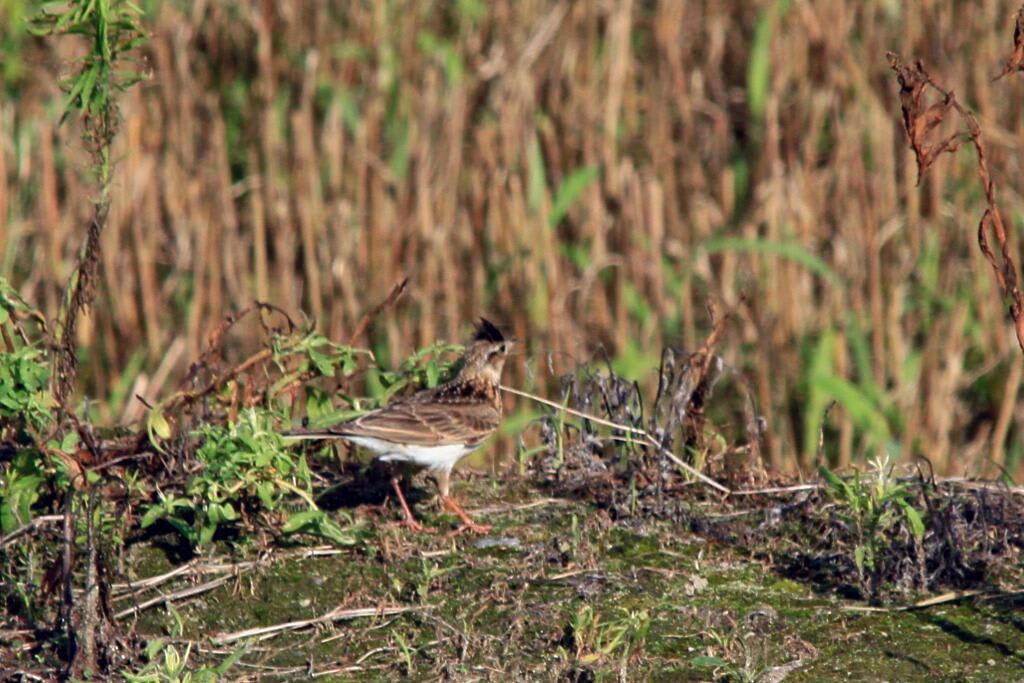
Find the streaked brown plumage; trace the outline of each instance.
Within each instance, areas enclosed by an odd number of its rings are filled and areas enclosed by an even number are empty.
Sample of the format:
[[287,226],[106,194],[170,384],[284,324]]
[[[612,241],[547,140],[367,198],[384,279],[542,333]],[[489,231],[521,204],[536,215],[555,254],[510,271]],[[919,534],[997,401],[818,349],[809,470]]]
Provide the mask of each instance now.
[[[449,496],[450,472],[456,463],[477,448],[496,431],[503,415],[499,387],[501,374],[512,340],[505,339],[497,328],[485,319],[481,319],[475,337],[466,347],[461,368],[454,378],[436,387],[423,390],[327,430],[285,432],[284,436],[309,439],[342,438],[374,451],[382,461],[407,463],[418,469],[427,469],[436,478],[442,499],[464,522],[462,529],[484,532],[490,528],[476,524]],[[395,476],[392,482],[406,516],[406,524],[418,530],[425,530],[412,516]]]

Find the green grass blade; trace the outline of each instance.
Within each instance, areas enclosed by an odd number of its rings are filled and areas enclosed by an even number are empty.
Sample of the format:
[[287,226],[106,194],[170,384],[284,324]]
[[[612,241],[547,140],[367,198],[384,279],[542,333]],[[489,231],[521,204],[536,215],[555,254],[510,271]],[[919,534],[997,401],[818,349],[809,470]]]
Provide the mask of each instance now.
[[771,46],[778,20],[788,9],[789,0],[777,0],[762,11],[757,20],[747,68],[747,98],[749,111],[753,119],[761,122],[765,112],[767,95],[770,86],[771,58]]
[[555,195],[549,218],[549,224],[556,227],[565,216],[570,208],[578,199],[586,188],[598,177],[599,167],[594,165],[588,165],[575,170],[564,180]]
[[882,412],[878,408],[855,384],[844,378],[836,375],[817,375],[812,381],[825,393],[833,397],[841,404],[855,424],[873,436],[880,445],[887,445],[891,439],[891,432],[888,422]]
[[841,288],[845,288],[845,282],[825,261],[810,252],[795,241],[778,241],[765,239],[727,238],[712,238],[700,244],[699,248],[708,253],[731,252],[749,252],[767,254],[782,257],[802,265],[815,274]]

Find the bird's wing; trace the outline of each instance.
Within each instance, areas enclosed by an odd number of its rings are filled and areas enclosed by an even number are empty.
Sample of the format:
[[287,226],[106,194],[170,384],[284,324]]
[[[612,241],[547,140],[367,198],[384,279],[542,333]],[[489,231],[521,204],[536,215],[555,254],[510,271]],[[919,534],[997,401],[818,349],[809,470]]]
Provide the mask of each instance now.
[[364,436],[403,444],[428,446],[461,443],[473,446],[490,436],[500,424],[500,413],[490,404],[441,404],[401,402],[392,404],[366,414],[331,430],[341,436]]

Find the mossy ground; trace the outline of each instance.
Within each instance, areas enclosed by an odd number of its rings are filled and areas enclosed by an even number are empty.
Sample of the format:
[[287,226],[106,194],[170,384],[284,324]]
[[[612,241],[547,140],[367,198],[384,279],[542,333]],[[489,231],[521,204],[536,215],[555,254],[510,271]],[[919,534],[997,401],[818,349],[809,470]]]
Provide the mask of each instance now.
[[[516,482],[460,481],[454,491],[495,528],[486,537],[417,534],[385,523],[395,510],[373,515],[361,507],[351,514],[366,531],[360,544],[327,556],[301,557],[292,551],[276,549],[259,568],[242,572],[213,591],[176,604],[177,616],[161,606],[143,612],[135,628],[141,636],[167,636],[195,642],[192,663],[217,663],[241,644],[246,651],[229,675],[267,680],[295,680],[319,673],[318,680],[446,679],[463,680],[775,680],[789,664],[788,681],[1024,681],[1024,619],[1013,601],[975,599],[918,610],[861,611],[862,605],[784,577],[767,556],[721,545],[669,522],[636,518],[614,521],[603,509],[575,500],[555,497],[526,481]],[[218,646],[215,637],[246,629],[312,619],[338,608],[403,607],[406,613],[345,619]],[[166,552],[148,542],[132,548],[136,579],[173,568]],[[431,525],[449,528],[454,519],[421,503],[417,512]],[[230,550],[238,561],[258,555],[236,542]],[[159,587],[164,593],[189,584],[188,578]]]

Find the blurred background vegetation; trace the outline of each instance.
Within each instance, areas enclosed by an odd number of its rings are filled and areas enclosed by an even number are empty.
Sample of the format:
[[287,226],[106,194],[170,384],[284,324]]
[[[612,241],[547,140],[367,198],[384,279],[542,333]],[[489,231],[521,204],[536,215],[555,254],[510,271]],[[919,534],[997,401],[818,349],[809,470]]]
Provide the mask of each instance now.
[[[898,87],[885,59],[886,49],[923,62],[981,121],[1005,217],[1020,226],[1024,89],[1020,74],[992,83],[1009,54],[1016,2],[981,0],[967,7],[955,0],[762,0],[758,1],[598,0],[304,2],[151,0],[140,4],[151,39],[138,53],[153,77],[124,95],[109,227],[104,232],[97,303],[78,328],[82,365],[79,386],[93,420],[113,425],[142,417],[138,393],[153,401],[173,389],[224,317],[257,299],[309,315],[332,340],[346,341],[361,317],[406,276],[410,290],[357,341],[391,364],[439,338],[460,341],[481,313],[506,325],[525,345],[505,379],[511,386],[552,386],[546,379],[607,355],[619,373],[650,384],[664,344],[695,350],[711,325],[704,306],[713,298],[732,316],[720,350],[734,377],[750,386],[765,421],[763,456],[778,470],[810,469],[823,419],[826,456],[837,466],[860,461],[874,449],[928,458],[941,473],[979,475],[1019,472],[1024,461],[1024,407],[1017,400],[1024,365],[994,280],[977,247],[975,234],[985,203],[972,150],[944,156],[917,187],[917,172],[900,123]],[[34,38],[26,29],[36,2],[0,0],[0,274],[52,320],[96,199],[78,121],[58,125],[66,97],[59,84],[87,48],[73,40]],[[708,412],[723,429],[745,433],[726,397]],[[258,343],[239,334],[238,349]]]

